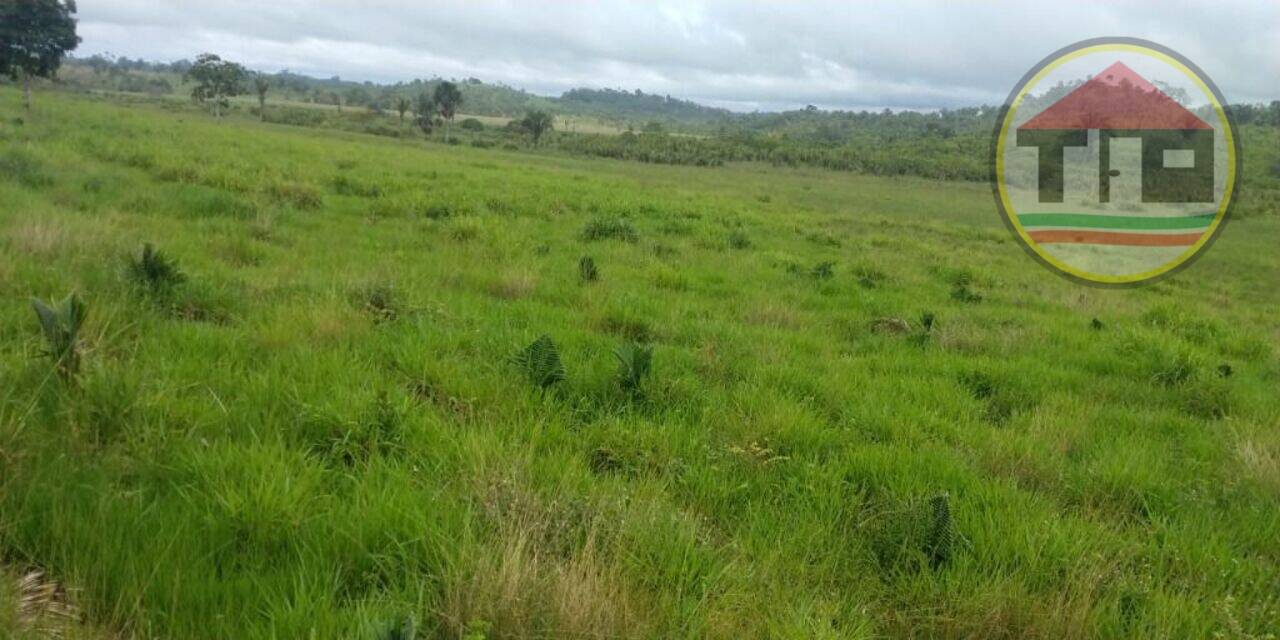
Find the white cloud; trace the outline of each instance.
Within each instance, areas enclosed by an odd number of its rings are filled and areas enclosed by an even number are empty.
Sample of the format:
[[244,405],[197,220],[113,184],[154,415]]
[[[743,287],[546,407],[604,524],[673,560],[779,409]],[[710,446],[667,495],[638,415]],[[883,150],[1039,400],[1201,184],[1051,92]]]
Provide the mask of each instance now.
[[155,60],[173,60],[211,50],[254,68],[377,81],[407,80],[416,77],[478,77],[552,95],[579,86],[639,89],[741,109],[795,107],[810,103],[836,108],[930,108],[1000,102],[1025,71],[1054,50],[1084,38],[1120,35],[1148,38],[1174,48],[1198,63],[1234,102],[1280,99],[1280,4],[1238,1],[1199,5],[1186,2],[1001,3],[933,2],[879,3],[829,2],[731,2],[664,0],[630,2],[435,0],[428,2],[382,0],[350,1],[258,0],[80,0],[81,55],[103,52]]

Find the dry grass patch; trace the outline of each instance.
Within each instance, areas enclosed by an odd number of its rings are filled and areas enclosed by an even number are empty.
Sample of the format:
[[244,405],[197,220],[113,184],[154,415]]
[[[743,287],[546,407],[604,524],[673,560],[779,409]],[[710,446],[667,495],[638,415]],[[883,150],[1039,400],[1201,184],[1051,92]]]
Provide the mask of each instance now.
[[64,639],[105,640],[114,636],[86,624],[80,611],[75,602],[75,591],[52,579],[40,569],[33,568],[19,573],[0,568],[0,635],[6,638],[38,640],[60,640]]
[[50,220],[25,220],[14,225],[7,231],[7,239],[10,247],[16,252],[36,256],[48,256],[63,252],[70,243],[70,234],[61,222]]
[[451,579],[441,614],[450,635],[482,634],[492,639],[540,637],[594,639],[643,637],[643,610],[635,593],[630,590],[612,553],[606,548],[595,516],[584,502],[556,500],[549,502],[527,490],[523,484],[505,478],[484,487],[483,515],[496,529],[493,546],[475,547]]
[[752,325],[770,328],[789,329],[798,329],[804,323],[800,313],[793,308],[770,302],[752,308],[747,311],[744,318],[747,323]]
[[1246,475],[1252,478],[1261,485],[1280,496],[1280,441],[1273,436],[1270,440],[1264,440],[1261,434],[1248,435],[1237,433],[1235,438],[1234,453],[1236,458],[1245,471]]
[[527,271],[517,271],[506,273],[485,283],[484,288],[485,292],[491,296],[505,300],[515,300],[524,298],[533,293],[537,285],[537,275]]

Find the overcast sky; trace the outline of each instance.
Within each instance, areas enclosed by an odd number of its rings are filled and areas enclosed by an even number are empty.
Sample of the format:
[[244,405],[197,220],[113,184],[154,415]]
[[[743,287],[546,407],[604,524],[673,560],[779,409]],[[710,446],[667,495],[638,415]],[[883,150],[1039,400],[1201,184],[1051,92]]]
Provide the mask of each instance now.
[[621,2],[438,0],[323,1],[281,0],[79,0],[80,57],[100,52],[166,62],[211,51],[261,71],[289,70],[315,76],[384,82],[434,77],[475,77],[553,96],[574,87],[639,89],[742,111],[786,109],[811,104],[826,108],[931,108],[1001,103],[1025,71],[1051,52],[1084,38],[1121,35],[1150,39],[1176,49],[1203,68],[1232,102],[1280,100],[1280,2],[1269,0],[1211,2],[970,2],[702,2],[695,0]]

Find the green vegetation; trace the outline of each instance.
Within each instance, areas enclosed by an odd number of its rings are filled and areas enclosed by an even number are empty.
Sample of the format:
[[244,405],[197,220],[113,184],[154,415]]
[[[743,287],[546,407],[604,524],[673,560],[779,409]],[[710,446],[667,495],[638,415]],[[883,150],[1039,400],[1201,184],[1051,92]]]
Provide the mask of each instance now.
[[75,18],[76,6],[74,0],[8,0],[0,5],[0,75],[23,81],[23,105],[28,111],[31,107],[30,90],[32,77],[52,78],[61,65],[66,54],[77,47],[80,41],[75,31]]
[[[102,100],[50,92],[25,116],[18,89],[0,88],[0,510],[0,556],[13,572],[37,570],[77,591],[77,608],[94,627],[136,638],[792,638],[1260,638],[1275,633],[1280,613],[1280,359],[1276,356],[1280,220],[1266,204],[1231,224],[1205,257],[1177,277],[1137,291],[1080,288],[1034,265],[1003,228],[986,185],[740,163],[702,170],[308,129],[234,116],[217,123],[186,102]],[[26,301],[72,292],[85,302],[59,322],[52,341]],[[80,354],[74,385],[61,384],[44,354]],[[4,611],[0,634],[16,635],[23,622]]]
[[[894,111],[824,111],[812,106],[787,112],[740,114],[637,91],[574,89],[557,98],[543,98],[474,79],[458,82],[435,79],[385,85],[309,78],[287,73],[269,75],[273,92],[283,100],[268,111],[260,96],[257,117],[279,123],[396,137],[435,137],[438,123],[445,143],[455,139],[448,125],[464,104],[471,121],[458,143],[480,148],[556,150],[573,154],[660,164],[717,167],[730,163],[759,162],[782,167],[811,167],[881,176],[909,176],[958,181],[986,181],[989,176],[988,154],[998,109],[991,106],[945,109],[934,112]],[[1230,107],[1242,132],[1248,188],[1240,194],[1237,216],[1263,215],[1280,204],[1280,100],[1265,104],[1237,104]],[[192,62],[157,63],[97,57],[72,61],[60,74],[60,81],[75,89],[125,91],[124,100],[171,101],[175,93],[185,96],[184,78]],[[1060,83],[1032,101],[1053,101],[1078,85]],[[417,131],[403,127],[410,100],[416,100]],[[362,108],[342,110],[342,103]]]

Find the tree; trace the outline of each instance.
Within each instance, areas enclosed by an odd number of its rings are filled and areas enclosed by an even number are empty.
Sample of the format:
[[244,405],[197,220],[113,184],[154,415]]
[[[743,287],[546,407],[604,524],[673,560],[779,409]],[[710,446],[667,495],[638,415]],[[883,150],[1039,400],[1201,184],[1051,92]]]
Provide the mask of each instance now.
[[80,41],[75,31],[76,21],[72,16],[76,11],[75,0],[2,0],[0,4],[0,73],[23,82],[24,108],[30,110],[30,81],[33,76],[49,78],[57,71],[66,53],[76,48]]
[[197,83],[192,92],[192,98],[200,102],[211,101],[213,104],[215,117],[220,117],[222,107],[228,105],[228,98],[240,95],[244,92],[243,83],[248,72],[241,65],[223,60],[212,52],[199,55],[195,62],[185,75],[186,79]]
[[436,107],[432,97],[425,92],[418,96],[415,107],[416,117],[415,121],[424,134],[429,136],[434,128]]
[[434,91],[434,102],[441,116],[445,122],[445,142],[449,142],[449,126],[457,112],[457,108],[462,104],[463,100],[460,90],[453,82],[444,81],[437,85]]
[[396,98],[394,105],[395,110],[399,113],[399,123],[402,128],[403,126],[406,112],[411,108],[410,100],[402,96]]
[[553,129],[553,120],[552,116],[545,112],[538,110],[528,111],[525,117],[521,121],[521,127],[531,135],[535,147],[544,133]]
[[355,105],[363,105],[367,106],[371,103],[371,98],[368,91],[364,87],[357,86],[349,88],[346,92],[344,96],[346,104],[350,106]]
[[271,85],[269,78],[261,73],[254,76],[254,88],[258,96],[259,106],[260,121],[265,122],[265,109],[266,97]]

